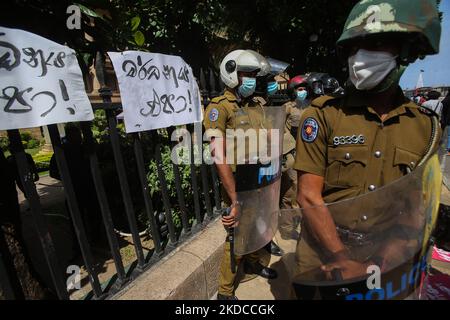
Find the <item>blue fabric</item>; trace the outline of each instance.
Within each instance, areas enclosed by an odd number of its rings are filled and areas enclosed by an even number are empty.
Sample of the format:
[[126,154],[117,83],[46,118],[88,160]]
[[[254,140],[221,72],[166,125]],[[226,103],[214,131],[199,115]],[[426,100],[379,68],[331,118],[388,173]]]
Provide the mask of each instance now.
[[256,79],[254,78],[243,77],[242,79],[242,83],[239,88],[238,90],[240,95],[245,98],[250,96],[255,92],[256,86]]
[[307,96],[307,91],[305,90],[301,90],[303,91],[297,91],[297,98],[299,101],[303,101],[305,100]]
[[278,90],[278,83],[276,82],[269,82],[267,85],[267,91],[268,95],[272,95],[276,93]]

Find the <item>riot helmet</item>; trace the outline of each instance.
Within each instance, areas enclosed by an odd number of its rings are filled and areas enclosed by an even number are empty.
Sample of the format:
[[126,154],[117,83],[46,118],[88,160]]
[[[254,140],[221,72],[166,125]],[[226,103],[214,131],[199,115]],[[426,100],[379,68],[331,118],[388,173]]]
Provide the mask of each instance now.
[[230,88],[235,88],[239,83],[237,72],[237,65],[236,60],[239,56],[245,50],[234,50],[226,55],[222,61],[220,65],[220,75],[221,79],[226,86]]
[[225,56],[221,63],[220,68],[220,73],[221,79],[227,87],[232,88],[230,89],[236,88],[239,84],[239,77],[238,72],[259,72],[261,68],[258,60],[255,55],[245,50],[234,50]]
[[347,58],[351,47],[361,41],[367,40],[376,42],[378,40],[382,41],[391,38],[398,41],[402,47],[400,53],[400,63],[406,65],[413,62],[419,57],[438,53],[441,31],[441,27],[436,0],[398,0],[389,2],[384,0],[365,0],[357,3],[352,10],[347,19],[342,34],[337,42],[338,50],[343,57]]
[[271,67],[271,71],[270,72],[275,76],[285,72],[289,68],[290,64],[286,62],[279,60],[273,58],[267,57],[267,60]]
[[312,98],[316,97],[321,96],[325,94],[324,89],[322,77],[326,74],[322,73],[314,72],[308,75],[307,80],[309,92]]
[[289,80],[288,84],[288,88],[289,94],[291,99],[294,100],[298,98],[297,91],[296,89],[300,87],[304,87],[307,93],[307,91],[308,83],[306,77],[301,75],[298,75]]
[[258,60],[259,64],[260,70],[257,75],[259,77],[267,76],[270,72],[271,70],[271,66],[266,58],[259,53],[253,50],[247,49],[249,50],[244,50],[247,52],[254,55],[257,60]]
[[288,89],[291,90],[295,89],[301,86],[306,87],[307,87],[307,82],[306,77],[301,75],[298,75],[289,80],[288,85]]
[[342,89],[337,79],[333,77],[328,74],[324,74],[322,77],[322,79],[324,94],[328,95],[333,94],[337,94]]
[[341,58],[347,58],[351,82],[357,90],[376,92],[383,92],[397,84],[407,65],[413,62],[421,56],[438,53],[441,29],[436,0],[400,0],[389,2],[382,0],[365,0],[359,2],[355,5],[346,22],[342,35],[337,41],[338,51]]
[[256,76],[256,85],[255,94],[264,98],[268,96],[273,95],[278,89],[278,85],[274,78],[274,77],[271,73],[271,66],[266,58],[259,53],[253,50],[245,50],[252,54],[256,57],[259,62],[260,70]]

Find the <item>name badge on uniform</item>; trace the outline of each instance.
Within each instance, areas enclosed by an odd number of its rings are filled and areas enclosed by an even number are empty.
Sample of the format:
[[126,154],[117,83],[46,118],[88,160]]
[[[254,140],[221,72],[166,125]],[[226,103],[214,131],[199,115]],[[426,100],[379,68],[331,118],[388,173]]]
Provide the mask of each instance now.
[[342,145],[357,144],[364,144],[365,142],[365,136],[361,134],[360,135],[344,136],[337,136],[333,138],[333,142],[334,146]]

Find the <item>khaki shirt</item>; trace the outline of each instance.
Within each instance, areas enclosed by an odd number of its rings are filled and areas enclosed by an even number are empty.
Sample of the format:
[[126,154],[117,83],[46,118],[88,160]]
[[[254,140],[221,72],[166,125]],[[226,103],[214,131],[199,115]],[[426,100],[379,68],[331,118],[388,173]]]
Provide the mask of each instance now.
[[[203,122],[205,130],[212,129],[219,129],[224,135],[226,129],[233,129],[235,126],[235,111],[240,108],[240,102],[236,96],[230,91],[226,90],[222,96],[216,97],[212,99],[206,109],[204,118]],[[217,115],[215,114],[217,109]]]
[[[255,129],[264,128],[269,129],[268,125],[265,121],[264,112],[261,99],[256,98],[241,100],[232,92],[226,89],[223,95],[212,99],[210,103],[206,109],[203,123],[206,130],[211,129],[219,130],[225,139],[227,129],[243,129],[244,131],[251,128]],[[236,166],[236,160],[238,143],[235,139],[234,144],[234,161],[231,165],[233,172],[235,172]],[[246,138],[246,155],[248,152],[248,141]],[[258,139],[258,134],[255,135]]]
[[298,128],[300,121],[301,115],[304,110],[298,108],[295,102],[289,101],[282,106],[285,108],[286,118],[286,122],[284,134],[283,145],[283,154],[285,155],[294,149],[295,149],[296,141],[295,137],[292,135],[291,130],[294,127]]
[[294,127],[299,127],[300,123],[301,116],[304,110],[297,107],[297,104],[293,101],[289,101],[283,105],[285,109],[287,119],[286,120],[286,127],[289,131]]
[[[414,169],[426,153],[430,143],[432,132],[432,114],[424,111],[414,103],[405,98],[399,88],[396,107],[390,111],[383,123],[366,98],[361,95],[348,96],[343,98],[321,97],[313,101],[311,106],[306,109],[301,119],[296,148],[297,152],[294,169],[310,173],[324,177],[324,187],[322,195],[326,203],[347,199],[372,191],[405,175],[408,169]],[[342,217],[338,219],[337,224],[350,227],[354,217]]]

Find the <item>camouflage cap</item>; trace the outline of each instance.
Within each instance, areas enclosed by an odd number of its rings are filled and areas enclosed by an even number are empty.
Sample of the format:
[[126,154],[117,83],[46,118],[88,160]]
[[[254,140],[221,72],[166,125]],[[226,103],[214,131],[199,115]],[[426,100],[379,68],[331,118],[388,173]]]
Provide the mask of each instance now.
[[415,52],[419,55],[425,55],[438,53],[441,33],[441,25],[438,12],[436,0],[397,0],[393,1],[385,0],[360,0],[354,7],[348,17],[341,36],[337,42],[337,46],[344,47],[351,41],[357,40],[360,38],[381,34],[386,35],[398,34],[405,35],[417,35],[414,39]]

